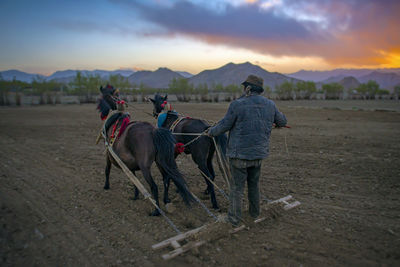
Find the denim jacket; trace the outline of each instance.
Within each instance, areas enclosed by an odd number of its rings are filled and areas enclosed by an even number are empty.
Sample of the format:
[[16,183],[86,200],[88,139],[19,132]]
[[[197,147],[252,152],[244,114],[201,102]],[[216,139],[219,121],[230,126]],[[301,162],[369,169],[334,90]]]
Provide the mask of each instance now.
[[227,154],[228,158],[234,158],[250,160],[262,159],[267,157],[269,152],[269,139],[274,122],[279,127],[285,126],[287,122],[285,115],[278,110],[274,102],[258,94],[252,94],[248,96],[244,96],[232,102],[224,118],[207,132],[212,136],[217,136],[229,130]]

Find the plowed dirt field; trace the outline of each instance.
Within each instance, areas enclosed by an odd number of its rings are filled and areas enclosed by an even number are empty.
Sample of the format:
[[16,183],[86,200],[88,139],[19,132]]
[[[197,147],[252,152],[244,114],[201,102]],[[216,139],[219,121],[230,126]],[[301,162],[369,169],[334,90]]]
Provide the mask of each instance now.
[[[338,100],[335,108],[307,108],[305,102],[300,106],[277,101],[278,108],[286,114],[291,129],[274,129],[271,138],[270,157],[263,161],[261,181],[261,193],[270,200],[291,194],[303,205],[237,233],[210,241],[196,251],[192,251],[165,263],[160,256],[164,251],[153,251],[150,246],[176,234],[161,217],[148,217],[153,208],[146,199],[132,200],[133,186],[122,171],[114,167],[111,171],[111,190],[103,190],[105,161],[103,144],[95,145],[95,140],[102,123],[94,105],[49,106],[0,108],[0,266],[262,266],[382,266],[400,266],[400,113],[362,110],[342,110]],[[176,211],[168,215],[183,232],[213,220],[196,204],[190,209],[184,205],[174,189],[169,191]],[[176,103],[173,108],[187,115],[217,121],[225,114],[228,104]],[[177,162],[191,189],[211,209],[209,197],[204,195],[205,183],[189,155],[180,155]],[[155,121],[139,109],[151,112],[151,104],[130,104],[129,110],[134,120]],[[214,213],[219,214],[227,212],[227,201],[217,191],[217,198],[222,210]],[[153,175],[162,194],[161,175],[153,165]],[[217,170],[216,182],[226,190],[221,173]],[[243,200],[245,212],[247,200]]]

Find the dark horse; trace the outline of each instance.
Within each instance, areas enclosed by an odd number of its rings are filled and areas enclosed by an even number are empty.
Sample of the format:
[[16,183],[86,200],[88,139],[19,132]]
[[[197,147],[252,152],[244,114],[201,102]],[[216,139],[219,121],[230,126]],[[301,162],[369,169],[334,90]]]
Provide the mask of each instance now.
[[[112,148],[119,157],[133,173],[139,169],[150,186],[152,195],[158,206],[159,204],[157,186],[152,177],[150,170],[154,160],[163,177],[164,187],[164,204],[169,203],[168,192],[169,180],[172,179],[184,201],[188,204],[194,200],[182,176],[177,167],[174,156],[174,149],[175,141],[170,131],[163,129],[158,129],[149,123],[137,121],[129,122],[129,114],[121,111],[113,114],[105,122],[104,129],[108,143],[112,142]],[[109,85],[105,88],[100,88],[102,96],[99,100],[98,108],[101,113],[102,120],[106,118],[110,111],[115,109],[122,110],[125,103],[118,98],[118,91]],[[112,164],[119,167],[118,163],[114,159],[108,151],[106,159],[107,161],[105,171],[106,180],[105,181],[104,189],[110,189],[109,177]],[[135,185],[135,194],[134,199],[137,199],[139,192]],[[150,215],[160,215],[159,211],[156,209]]]
[[[215,174],[212,161],[215,150],[214,143],[212,139],[206,136],[202,136],[196,140],[189,144],[188,143],[198,137],[193,135],[174,135],[177,142],[180,143],[186,144],[184,152],[187,154],[191,154],[193,160],[197,165],[203,176],[205,175],[214,182]],[[197,119],[179,116],[176,112],[168,112],[164,122],[160,127],[172,130],[173,133],[201,133],[211,126],[201,119]],[[153,100],[150,98],[153,104],[153,116],[156,117],[163,111],[164,107],[167,103],[167,95],[164,97],[156,93]],[[210,194],[212,206],[214,209],[218,209],[218,206],[213,185],[209,180],[204,177],[207,184],[206,194]],[[227,141],[227,137],[223,134],[215,138],[217,144],[221,147],[223,156],[225,154]],[[175,156],[179,155],[175,152]]]

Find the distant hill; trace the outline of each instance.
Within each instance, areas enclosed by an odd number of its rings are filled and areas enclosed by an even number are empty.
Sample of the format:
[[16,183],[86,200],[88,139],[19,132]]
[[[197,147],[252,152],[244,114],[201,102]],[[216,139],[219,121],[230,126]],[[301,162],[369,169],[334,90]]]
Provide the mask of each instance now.
[[[46,77],[46,80],[53,80],[57,79],[66,78],[75,77],[78,71],[76,70],[66,70],[62,71],[57,71],[50,75],[51,76]],[[86,72],[81,70],[82,74]]]
[[193,75],[194,77],[194,75],[188,72],[184,71],[174,71],[179,74],[185,78],[191,78]]
[[130,70],[116,70],[112,71],[100,70],[95,70],[91,71],[85,70],[66,70],[62,71],[57,71],[55,72],[51,75],[45,78],[47,80],[66,81],[72,81],[73,79],[76,75],[78,71],[84,76],[94,76],[98,75],[99,76],[103,79],[108,79],[110,75],[120,75],[124,77],[128,77],[134,73],[134,71]]
[[382,73],[395,73],[400,75],[400,68],[392,68],[390,69],[337,69],[326,71],[311,71],[301,70],[295,73],[287,74],[287,76],[303,80],[318,82],[320,82],[332,77],[345,77],[352,76],[358,79],[363,76],[367,75],[375,71],[378,71]]
[[354,89],[358,87],[361,84],[355,77],[351,76],[346,76],[341,75],[337,76],[331,77],[321,82],[323,84],[329,83],[333,83],[335,82],[340,84],[346,89]]
[[394,86],[400,85],[400,74],[392,73],[384,73],[376,71],[373,72],[367,75],[363,76],[359,78],[360,82],[365,83],[366,83],[370,80],[374,80],[375,81],[379,84],[382,89],[386,89],[393,93]]
[[48,81],[53,80],[62,83],[68,83],[72,81],[76,75],[78,71],[79,71],[85,76],[92,76],[99,75],[103,79],[108,79],[110,75],[120,75],[124,77],[128,77],[135,72],[131,70],[116,70],[112,71],[100,70],[96,70],[90,71],[86,70],[71,70],[57,71],[52,74],[48,76],[41,75],[37,74],[32,74],[24,72],[17,70],[8,70],[0,72],[1,76],[4,80],[10,81],[14,79],[25,82],[32,82],[33,80],[38,78],[47,80]]
[[346,91],[353,90],[357,88],[358,88],[361,83],[354,77],[351,76],[345,77],[337,83],[341,84]]
[[143,84],[151,88],[164,89],[168,88],[169,86],[170,81],[174,78],[178,79],[179,78],[184,78],[182,75],[167,68],[160,68],[155,71],[138,71],[134,73],[128,77],[128,80],[130,84],[134,84],[138,86],[141,84]]
[[35,79],[39,77],[40,79],[44,79],[45,77],[45,76],[37,74],[32,74],[24,72],[17,70],[6,70],[8,71],[4,71],[0,72],[2,79],[6,80],[7,81],[11,81],[15,78],[16,80],[30,83],[31,82]]
[[264,81],[264,85],[267,85],[272,88],[272,89],[286,81],[296,82],[299,80],[291,78],[279,73],[271,73],[256,65],[246,62],[247,63],[238,64],[230,63],[221,67],[217,69],[211,70],[205,70],[194,76],[189,79],[189,82],[196,86],[200,84],[206,84],[210,87],[216,84],[221,84],[225,86],[233,84],[235,85],[239,85],[246,79],[248,75],[252,74],[261,77]]
[[[337,83],[341,81],[341,80],[347,76],[344,75],[337,75],[339,76],[335,76],[329,77],[329,78],[322,81],[320,82],[323,83],[332,83],[337,82]],[[348,77],[352,77],[354,76],[350,76]]]
[[49,81],[53,81],[58,83],[67,84],[73,82],[75,78],[75,76],[69,76],[67,77],[62,77],[50,79],[46,80]]

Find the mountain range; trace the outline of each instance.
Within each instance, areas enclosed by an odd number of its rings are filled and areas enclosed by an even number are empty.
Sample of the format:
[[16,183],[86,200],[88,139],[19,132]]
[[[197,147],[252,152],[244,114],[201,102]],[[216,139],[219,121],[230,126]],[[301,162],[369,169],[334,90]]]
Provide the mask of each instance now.
[[[374,80],[383,88],[392,91],[395,86],[400,85],[400,68],[384,69],[338,69],[327,71],[308,71],[302,70],[298,72],[286,75],[275,72],[269,72],[259,66],[247,62],[239,64],[229,63],[219,68],[210,70],[205,70],[195,75],[189,73],[184,71],[173,71],[167,68],[160,68],[154,71],[113,70],[115,71],[97,70],[90,71],[86,70],[80,70],[83,76],[98,75],[103,79],[107,79],[111,75],[120,75],[127,78],[130,83],[137,86],[142,84],[152,88],[168,88],[170,81],[174,78],[185,78],[195,86],[202,84],[206,84],[210,87],[217,84],[221,84],[225,86],[233,84],[238,85],[245,80],[250,73],[259,76],[264,79],[264,85],[274,88],[286,81],[295,82],[302,80],[317,82],[319,89],[323,83],[339,82],[346,88],[351,89],[355,88],[361,83],[365,83],[370,80]],[[30,82],[35,79],[48,80],[54,80],[58,82],[67,83],[71,82],[77,74],[78,70],[71,70],[57,71],[49,76],[27,73],[16,70],[7,70],[0,73],[0,79],[9,80],[15,79],[21,81]]]
[[361,84],[355,77],[351,76],[341,77],[343,76],[336,76],[327,79],[322,82],[317,82],[316,85],[318,89],[321,89],[323,84],[330,83],[338,83],[342,85],[346,92],[347,91],[355,89]]
[[127,77],[135,72],[132,70],[116,70],[112,71],[102,70],[96,70],[90,71],[86,70],[69,70],[57,71],[52,74],[48,76],[37,74],[33,74],[24,72],[17,70],[8,70],[0,72],[2,79],[9,81],[13,80],[14,78],[17,80],[30,83],[36,79],[43,80],[43,79],[47,81],[54,80],[54,81],[67,83],[73,80],[73,79],[79,71],[85,76],[92,76],[99,75],[103,79],[107,79],[111,75],[119,75]]
[[330,78],[335,77],[342,78],[352,76],[358,79],[364,76],[366,76],[374,72],[385,73],[394,73],[400,76],[400,68],[386,68],[382,69],[337,69],[326,71],[315,71],[301,70],[295,73],[287,74],[287,76],[307,81],[322,82]]
[[130,84],[138,86],[141,84],[143,84],[149,87],[154,88],[168,88],[169,86],[170,81],[175,78],[177,79],[180,78],[185,78],[182,75],[167,68],[160,68],[155,71],[138,71],[134,73],[128,77],[128,80]]
[[352,89],[357,88],[360,83],[366,83],[371,80],[376,81],[380,86],[380,88],[386,89],[392,92],[395,86],[400,85],[400,70],[398,75],[394,72],[390,72],[370,71],[369,73],[358,77],[342,75],[333,76],[320,82],[317,82],[317,86],[318,88],[322,87],[322,84],[336,82],[342,84],[345,88]]
[[264,86],[268,85],[270,88],[274,88],[279,85],[286,81],[295,82],[299,81],[298,79],[292,78],[276,72],[269,72],[262,68],[256,65],[255,65],[248,62],[240,64],[229,63],[217,69],[203,71],[193,77],[189,78],[189,82],[196,86],[200,84],[207,84],[209,87],[216,84],[221,84],[225,86],[233,84],[235,85],[239,85],[246,79],[249,74],[252,74],[261,77],[264,81]]

